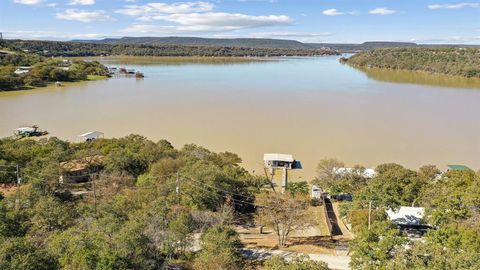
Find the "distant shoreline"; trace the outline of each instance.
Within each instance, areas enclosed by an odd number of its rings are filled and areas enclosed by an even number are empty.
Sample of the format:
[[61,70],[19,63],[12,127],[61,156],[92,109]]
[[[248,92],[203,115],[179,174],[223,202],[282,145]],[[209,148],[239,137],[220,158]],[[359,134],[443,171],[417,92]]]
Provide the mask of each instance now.
[[418,72],[429,74],[434,74],[454,77],[480,79],[480,49],[449,49],[403,48],[404,49],[396,48],[392,49],[380,49],[357,53],[349,58],[340,58],[339,62],[360,69],[370,69],[374,68],[378,69],[407,71]]

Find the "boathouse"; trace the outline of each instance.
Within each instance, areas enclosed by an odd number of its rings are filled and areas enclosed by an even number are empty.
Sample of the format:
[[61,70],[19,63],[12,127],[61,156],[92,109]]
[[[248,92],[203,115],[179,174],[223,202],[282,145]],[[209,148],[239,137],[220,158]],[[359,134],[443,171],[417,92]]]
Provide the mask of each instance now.
[[264,155],[264,166],[266,174],[270,175],[272,184],[276,185],[280,184],[283,193],[285,191],[288,185],[289,177],[289,171],[295,170],[302,169],[300,161],[295,160],[292,155],[288,154],[270,153]]
[[88,132],[80,135],[78,136],[79,140],[79,141],[84,142],[88,142],[101,138],[105,137],[103,132],[95,131],[91,131],[93,132]]

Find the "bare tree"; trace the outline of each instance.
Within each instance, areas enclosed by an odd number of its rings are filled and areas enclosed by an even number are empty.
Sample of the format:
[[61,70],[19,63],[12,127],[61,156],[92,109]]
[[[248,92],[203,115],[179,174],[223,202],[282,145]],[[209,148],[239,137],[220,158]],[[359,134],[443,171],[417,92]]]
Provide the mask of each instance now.
[[278,240],[278,245],[282,247],[286,246],[288,238],[291,232],[297,230],[301,230],[314,224],[315,222],[313,218],[309,216],[307,212],[308,200],[306,197],[298,196],[293,197],[288,193],[284,194],[272,193],[267,193],[262,196],[258,196],[263,206],[259,209],[256,217],[257,223],[261,224],[273,229],[277,236]]
[[334,179],[337,175],[335,170],[344,167],[344,163],[336,159],[332,158],[327,158],[329,159],[321,159],[317,166],[317,175],[319,179]]

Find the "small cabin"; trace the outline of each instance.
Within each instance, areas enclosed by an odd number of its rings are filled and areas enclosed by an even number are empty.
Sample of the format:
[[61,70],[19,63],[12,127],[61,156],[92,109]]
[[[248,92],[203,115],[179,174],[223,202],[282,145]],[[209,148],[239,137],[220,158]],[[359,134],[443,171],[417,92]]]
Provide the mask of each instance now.
[[90,180],[91,174],[99,172],[103,168],[103,164],[104,156],[100,155],[94,155],[82,159],[78,159],[60,163],[60,166],[62,170],[62,174],[59,178],[59,183],[76,183],[87,182]]
[[78,137],[79,141],[84,142],[88,142],[96,140],[102,138],[104,138],[104,134],[103,132],[95,131],[91,131],[93,132],[89,132],[79,135]]

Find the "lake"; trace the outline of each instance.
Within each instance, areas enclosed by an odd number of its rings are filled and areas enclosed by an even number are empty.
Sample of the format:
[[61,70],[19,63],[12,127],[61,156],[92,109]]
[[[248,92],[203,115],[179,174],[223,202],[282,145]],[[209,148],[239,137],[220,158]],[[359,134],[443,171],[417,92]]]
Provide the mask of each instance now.
[[451,163],[465,164],[476,169],[480,168],[480,127],[478,120],[480,116],[480,80],[456,78],[408,72],[373,70],[361,71],[338,63],[338,56],[313,58],[284,58],[264,60],[240,59],[189,59],[142,57],[102,58],[104,64],[137,69],[146,74],[144,79],[120,77],[99,81],[75,83],[62,87],[51,86],[37,90],[0,93],[0,136],[10,136],[15,128],[24,124],[36,124],[59,138],[75,141],[77,135],[94,130],[103,131],[106,137],[121,137],[135,132],[156,141],[164,137],[178,147],[188,143],[198,144],[214,151],[232,151],[243,157],[243,167],[261,173],[263,153],[273,152],[290,153],[305,167],[299,175],[304,181],[313,178],[317,162],[322,158],[335,157],[350,165],[361,164],[368,167],[387,162],[396,162],[412,168],[427,164],[435,164],[442,168]]

